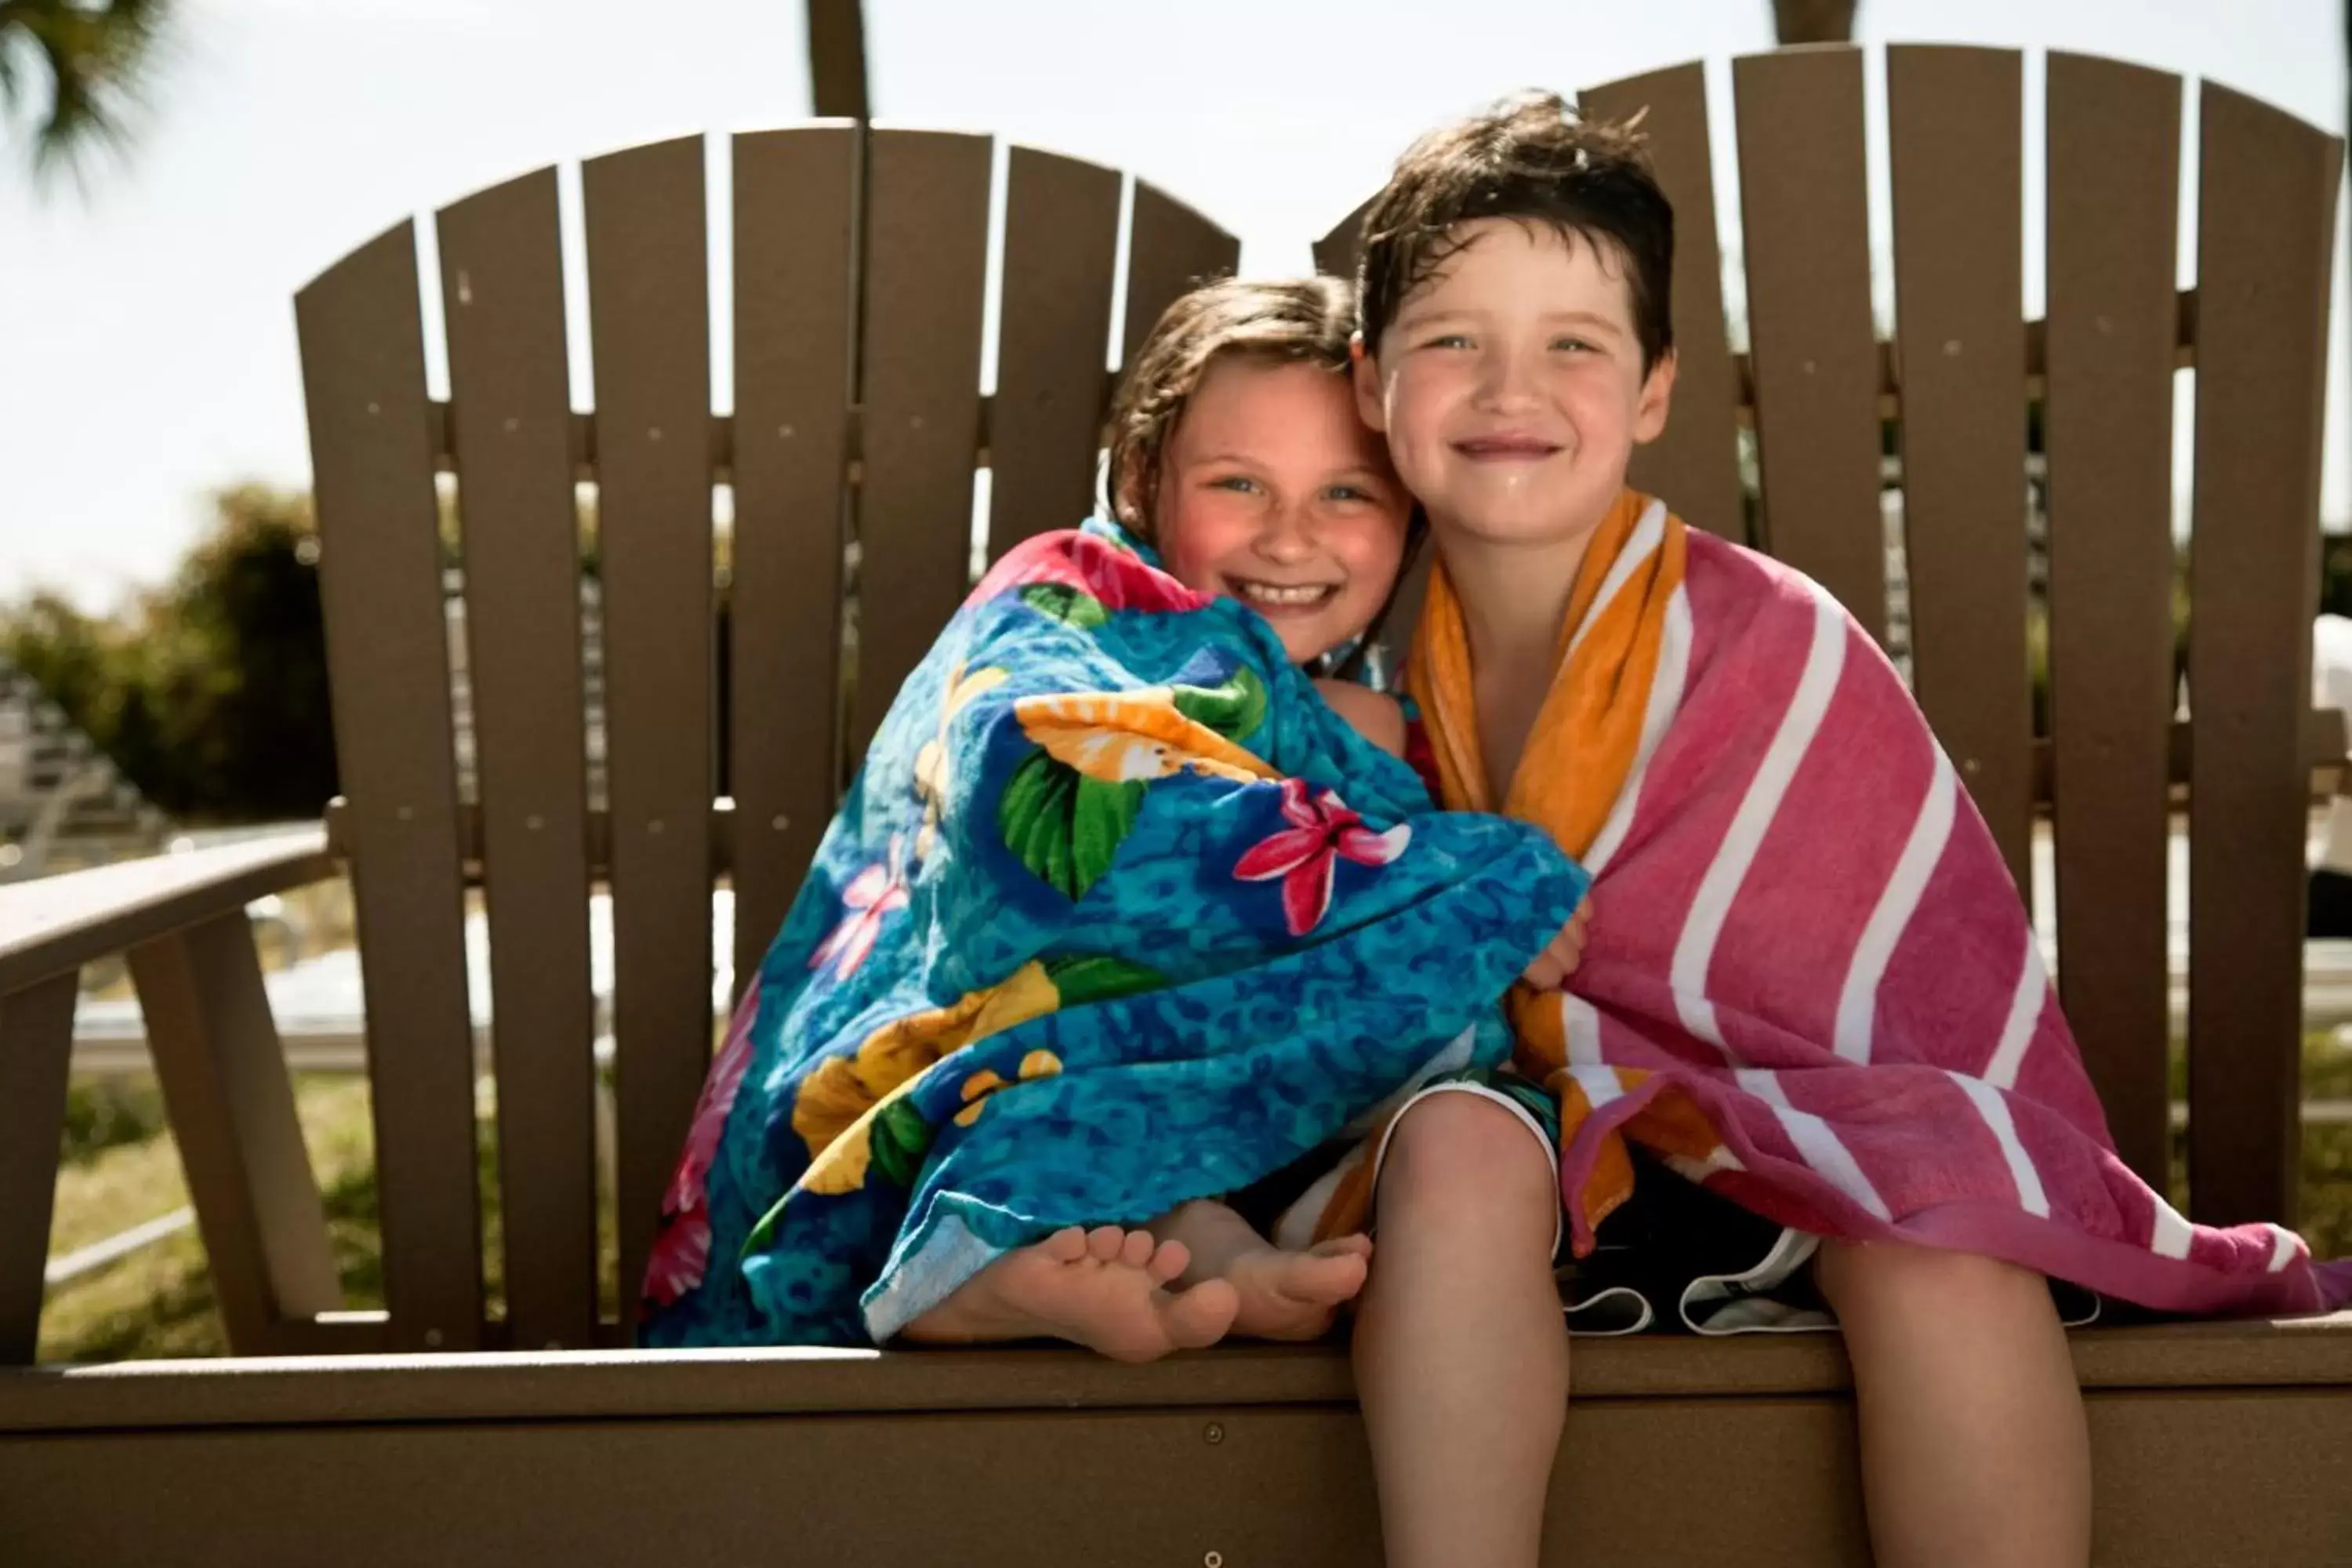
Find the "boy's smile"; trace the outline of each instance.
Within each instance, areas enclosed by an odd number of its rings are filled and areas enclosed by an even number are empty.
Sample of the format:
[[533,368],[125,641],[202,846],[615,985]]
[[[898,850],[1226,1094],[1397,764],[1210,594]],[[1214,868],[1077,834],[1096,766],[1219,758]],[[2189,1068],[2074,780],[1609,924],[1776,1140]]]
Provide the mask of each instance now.
[[1440,529],[1506,545],[1560,543],[1594,526],[1620,491],[1633,447],[1663,430],[1673,376],[1670,355],[1645,372],[1622,257],[1539,222],[1483,218],[1460,226],[1460,245],[1410,296],[1358,371],[1359,401],[1366,420],[1386,432],[1399,473]]

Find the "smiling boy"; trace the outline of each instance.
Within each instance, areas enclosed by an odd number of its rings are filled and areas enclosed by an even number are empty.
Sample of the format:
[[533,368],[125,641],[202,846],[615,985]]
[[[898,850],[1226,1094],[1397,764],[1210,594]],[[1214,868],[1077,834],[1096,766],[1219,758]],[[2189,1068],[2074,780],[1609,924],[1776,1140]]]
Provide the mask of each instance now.
[[[1572,606],[1609,597],[1593,577],[1626,542],[1647,502],[1624,488],[1633,450],[1664,429],[1675,376],[1670,327],[1672,211],[1628,130],[1581,122],[1556,96],[1529,95],[1432,134],[1409,150],[1366,217],[1357,385],[1364,419],[1385,433],[1399,476],[1425,507],[1442,563],[1431,602],[1465,637],[1471,696],[1454,736],[1438,735],[1450,808],[1514,809],[1528,771],[1588,764],[1545,742]],[[1534,1563],[1568,1397],[1568,1352],[1553,1271],[1561,1181],[1489,1099],[1455,1093],[1417,1103],[1393,1129],[1378,1179],[1379,1247],[1354,1335],[1359,1392],[1372,1442],[1389,1563],[1486,1568]],[[2083,1563],[2089,1549],[2089,1463],[2081,1398],[2044,1279],[2026,1268],[1966,1252],[1828,1241],[1816,1255],[1816,1283],[1840,1319],[1853,1362],[1872,1539],[1881,1563]],[[1679,522],[1667,525],[1676,571],[1684,546]]]

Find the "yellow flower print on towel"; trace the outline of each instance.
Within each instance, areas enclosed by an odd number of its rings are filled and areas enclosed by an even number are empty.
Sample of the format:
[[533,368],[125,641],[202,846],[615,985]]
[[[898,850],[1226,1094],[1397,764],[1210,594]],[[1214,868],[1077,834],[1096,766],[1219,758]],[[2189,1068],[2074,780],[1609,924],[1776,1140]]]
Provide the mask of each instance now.
[[[982,1069],[966,1079],[960,1091],[961,1098],[968,1103],[954,1118],[959,1125],[969,1127],[977,1121],[995,1091],[1009,1086],[1000,1075],[992,1069]],[[1053,1052],[1042,1048],[1027,1052],[1017,1068],[1018,1080],[1027,1081],[1056,1075],[1062,1071],[1062,1062]]]
[[1125,692],[1066,693],[1022,699],[1013,708],[1025,737],[1040,748],[1013,771],[999,801],[998,824],[1005,846],[1037,878],[1076,903],[1106,873],[1139,813],[1150,784],[1186,771],[1248,784],[1281,776],[1232,737],[1256,732],[1265,713],[1265,689],[1255,675],[1244,668],[1223,688],[1160,687]]
[[1239,782],[1276,779],[1280,774],[1254,754],[1180,710],[1173,688],[1154,688],[1129,692],[1038,696],[1017,701],[1014,711],[1025,735],[1053,757],[1088,779],[1106,784],[1146,783],[1169,776],[1184,768]]
[[930,1140],[911,1108],[896,1104],[932,1064],[977,1041],[1056,1009],[1061,997],[1043,965],[1033,960],[1001,984],[971,993],[948,1006],[908,1015],[873,1032],[852,1057],[831,1058],[803,1081],[794,1102],[791,1124],[810,1152],[812,1163],[796,1185],[805,1191],[836,1195],[863,1188],[871,1164],[880,1158],[895,1181],[912,1176],[899,1166],[919,1162]]
[[988,666],[968,673],[961,661],[950,671],[935,736],[919,750],[914,764],[915,789],[925,806],[924,819],[914,844],[918,861],[928,858],[937,841],[939,825],[945,810],[951,782],[950,753],[948,743],[950,727],[956,714],[974,699],[1010,679],[1006,669]]

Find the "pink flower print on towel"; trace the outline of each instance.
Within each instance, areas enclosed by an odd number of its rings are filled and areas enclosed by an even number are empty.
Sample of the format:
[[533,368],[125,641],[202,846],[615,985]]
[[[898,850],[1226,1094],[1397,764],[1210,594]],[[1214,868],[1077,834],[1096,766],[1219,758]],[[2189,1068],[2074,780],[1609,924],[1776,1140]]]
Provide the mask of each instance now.
[[845,981],[855,973],[874,947],[884,916],[906,907],[909,897],[905,875],[903,837],[895,834],[890,841],[887,862],[868,866],[851,881],[842,895],[846,915],[812,954],[808,965],[813,971],[835,962],[836,974]]
[[1378,834],[1363,826],[1360,815],[1348,809],[1335,792],[1325,790],[1310,797],[1307,782],[1292,777],[1282,782],[1281,814],[1294,826],[1273,834],[1248,850],[1234,868],[1236,879],[1260,881],[1282,879],[1284,909],[1288,930],[1293,936],[1304,936],[1318,924],[1329,907],[1337,859],[1343,858],[1370,868],[1388,865],[1404,852],[1412,833],[1405,823]]

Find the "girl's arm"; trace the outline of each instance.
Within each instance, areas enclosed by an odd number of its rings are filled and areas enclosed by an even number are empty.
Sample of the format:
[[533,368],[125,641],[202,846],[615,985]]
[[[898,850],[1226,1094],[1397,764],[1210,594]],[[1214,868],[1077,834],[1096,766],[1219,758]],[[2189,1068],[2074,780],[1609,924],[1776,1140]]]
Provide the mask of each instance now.
[[1352,682],[1325,678],[1313,682],[1328,705],[1368,741],[1393,756],[1403,757],[1407,731],[1402,710],[1393,699]]

